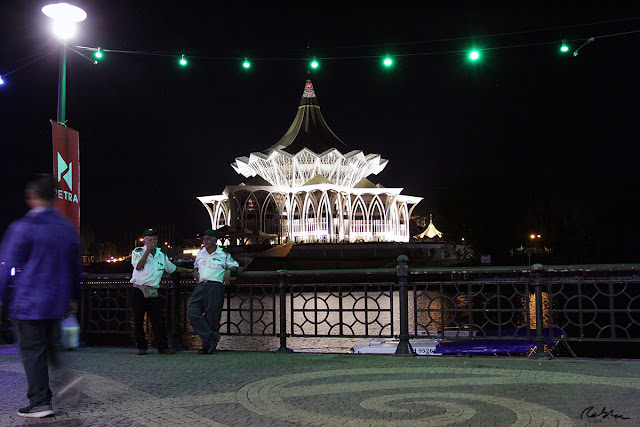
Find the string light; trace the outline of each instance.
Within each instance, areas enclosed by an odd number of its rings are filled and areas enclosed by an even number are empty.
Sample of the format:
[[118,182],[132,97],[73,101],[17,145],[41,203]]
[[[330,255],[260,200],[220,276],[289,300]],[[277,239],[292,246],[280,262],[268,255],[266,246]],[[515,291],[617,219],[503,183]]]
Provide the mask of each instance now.
[[4,81],[0,75],[0,85],[3,85],[4,83]]
[[563,39],[560,49],[561,52],[565,53],[569,51],[569,48],[564,40]]
[[[490,34],[474,37],[483,39],[501,36],[516,35],[580,27],[587,27],[601,24],[635,20],[640,20],[640,16],[628,18],[549,28],[545,28],[505,33]],[[423,56],[454,54],[468,52],[468,60],[474,62],[481,59],[481,50],[468,51],[457,49],[444,49],[442,50],[420,51],[393,55],[400,57]],[[93,51],[94,59],[103,59],[106,52],[152,56],[174,56],[175,54],[163,52],[117,50],[83,46],[73,46],[78,49]],[[510,49],[520,49],[528,47],[555,45],[557,49],[557,38],[556,41],[551,41],[511,44],[496,46],[483,47],[482,51]],[[597,38],[602,39],[640,33],[640,29],[621,32],[599,34],[586,40],[573,53],[574,58],[583,47],[592,42]],[[456,37],[433,40],[428,40],[392,43],[385,43],[384,46],[415,45],[421,45],[429,43],[464,40],[464,37]],[[31,61],[2,74],[5,77],[42,59],[47,56],[57,52],[58,49],[28,57],[39,56]],[[326,60],[369,59],[379,57],[372,55],[342,55],[340,56],[326,56],[319,59]],[[260,60],[267,61],[299,61],[301,57],[261,57]],[[568,39],[563,41],[559,49],[563,54],[572,49],[568,43],[581,41],[578,39]],[[203,56],[196,57],[202,59],[225,60],[237,60],[243,58],[231,57]],[[380,44],[374,45],[333,46],[334,49],[357,48],[380,46]],[[319,68],[319,60],[316,56],[308,65],[313,69]],[[385,67],[393,66],[393,58],[385,57],[382,62]],[[178,63],[185,68],[188,63],[183,53]],[[251,69],[251,64],[246,57],[242,63],[245,70]],[[0,77],[0,86],[5,83]]]

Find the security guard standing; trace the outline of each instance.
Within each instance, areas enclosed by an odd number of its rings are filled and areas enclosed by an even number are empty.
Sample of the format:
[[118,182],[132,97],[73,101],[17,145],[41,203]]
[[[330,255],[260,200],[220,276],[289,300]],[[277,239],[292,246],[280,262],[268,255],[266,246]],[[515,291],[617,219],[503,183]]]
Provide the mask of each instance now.
[[210,354],[214,352],[220,339],[220,323],[224,302],[224,287],[229,284],[232,272],[237,272],[239,265],[230,255],[217,245],[218,234],[215,230],[209,229],[203,233],[203,247],[197,255],[194,264],[194,275],[197,285],[192,294],[188,303],[187,312],[194,330],[200,337],[202,341],[202,349],[198,352],[202,354]]
[[165,271],[170,274],[176,271],[192,272],[193,270],[175,266],[157,246],[158,240],[158,233],[152,229],[146,229],[142,235],[145,246],[133,249],[131,256],[131,262],[134,268],[131,281],[134,285],[132,300],[132,304],[134,311],[134,334],[139,356],[147,354],[148,345],[144,331],[144,317],[146,312],[151,322],[153,335],[155,339],[157,348],[160,354],[174,354],[174,350],[168,347],[168,343],[163,315],[163,307],[162,300],[158,295],[158,290],[161,278]]

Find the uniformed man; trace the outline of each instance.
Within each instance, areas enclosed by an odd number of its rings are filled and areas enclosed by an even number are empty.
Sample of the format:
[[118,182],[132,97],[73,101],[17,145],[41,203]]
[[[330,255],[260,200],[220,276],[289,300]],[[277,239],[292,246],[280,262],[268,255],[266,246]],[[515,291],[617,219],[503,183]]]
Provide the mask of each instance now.
[[175,266],[157,246],[158,240],[158,233],[152,229],[147,229],[142,234],[145,245],[134,249],[131,255],[131,261],[134,268],[131,281],[134,285],[132,300],[132,304],[134,311],[134,334],[139,356],[147,354],[148,345],[143,328],[145,312],[151,321],[153,335],[155,339],[157,348],[160,354],[174,354],[174,350],[168,347],[168,343],[163,315],[163,304],[158,292],[160,281],[164,272],[172,273],[176,271],[192,272],[193,270]]
[[203,247],[197,255],[194,264],[194,275],[197,285],[193,292],[189,301],[187,310],[193,329],[200,337],[202,341],[202,349],[198,352],[202,354],[212,354],[220,339],[220,322],[224,301],[224,286],[229,284],[232,271],[236,272],[239,265],[230,255],[217,245],[218,235],[216,231],[209,229],[203,233]]

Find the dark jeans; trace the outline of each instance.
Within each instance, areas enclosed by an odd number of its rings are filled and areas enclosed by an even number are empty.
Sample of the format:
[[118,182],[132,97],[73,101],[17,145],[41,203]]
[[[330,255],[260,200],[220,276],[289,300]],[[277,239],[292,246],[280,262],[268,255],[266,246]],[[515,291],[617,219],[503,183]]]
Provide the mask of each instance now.
[[51,402],[52,393],[49,387],[49,374],[48,363],[56,364],[55,346],[59,336],[59,322],[55,320],[13,320],[15,330],[28,384],[27,396],[31,405],[37,405]]
[[215,333],[219,333],[221,316],[224,303],[224,286],[221,282],[206,281],[198,284],[195,288],[189,300],[187,311],[190,321],[195,333],[199,335],[203,343],[203,347],[206,347],[213,337]]
[[150,298],[145,298],[143,292],[137,288],[133,288],[132,301],[134,316],[134,333],[136,344],[139,349],[148,349],[148,344],[145,336],[144,325],[145,312],[151,322],[152,330],[157,349],[161,351],[168,347],[168,342],[166,334],[166,329],[163,316],[163,301],[160,297]]

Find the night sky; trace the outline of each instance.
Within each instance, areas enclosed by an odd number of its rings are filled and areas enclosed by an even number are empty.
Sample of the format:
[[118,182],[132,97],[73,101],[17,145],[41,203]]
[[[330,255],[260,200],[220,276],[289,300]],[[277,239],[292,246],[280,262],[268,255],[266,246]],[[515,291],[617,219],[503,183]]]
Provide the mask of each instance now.
[[[500,235],[500,217],[511,215],[525,202],[533,206],[532,224],[520,223],[523,234],[545,222],[538,216],[589,215],[591,222],[611,231],[601,241],[633,251],[639,236],[636,215],[638,173],[638,90],[640,33],[610,35],[640,30],[640,8],[539,7],[529,10],[456,6],[412,8],[354,8],[334,7],[318,1],[294,8],[226,7],[220,2],[183,2],[164,10],[157,1],[75,1],[89,14],[70,46],[102,47],[106,56],[99,66],[69,51],[67,102],[67,124],[80,132],[82,227],[93,230],[97,240],[124,241],[151,225],[174,223],[177,237],[189,237],[209,226],[209,216],[195,196],[220,194],[226,185],[247,181],[230,167],[235,158],[269,148],[285,133],[294,118],[307,77],[312,79],[324,117],[334,132],[351,148],[380,154],[390,162],[382,173],[368,178],[387,187],[404,187],[404,194],[425,197],[416,211],[436,214],[438,228],[454,237],[466,232],[461,223],[481,217],[487,220],[476,225]],[[48,2],[13,0],[0,3],[0,74],[6,82],[0,89],[0,127],[2,195],[0,234],[12,220],[24,215],[23,184],[30,175],[52,170],[50,119],[56,119],[58,56],[49,20],[39,9]],[[471,65],[464,51],[473,46],[483,50],[481,60]],[[380,55],[396,55],[392,69],[380,66]],[[308,74],[308,57],[319,57],[320,68]],[[54,53],[17,71],[11,72],[49,50]],[[575,57],[570,54],[590,37],[596,38]],[[558,53],[563,38],[572,47],[568,55]],[[181,53],[191,61],[185,69],[176,65]],[[252,69],[243,71],[240,58],[252,58]],[[149,55],[111,52],[107,50],[140,51]]]

